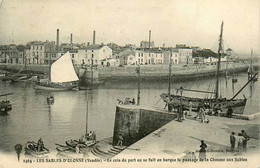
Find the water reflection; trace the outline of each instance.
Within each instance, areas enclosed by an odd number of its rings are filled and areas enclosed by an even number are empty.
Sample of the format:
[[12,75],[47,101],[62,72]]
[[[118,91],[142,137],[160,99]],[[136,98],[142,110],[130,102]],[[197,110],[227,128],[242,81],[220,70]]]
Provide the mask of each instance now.
[[[137,99],[137,81],[125,82],[121,82],[107,83],[101,86],[97,89],[91,90],[64,92],[40,92],[33,89],[34,85],[29,83],[17,83],[13,84],[0,82],[0,87],[7,92],[12,92],[15,94],[7,98],[12,102],[13,108],[7,116],[0,116],[0,151],[13,152],[13,146],[18,143],[24,144],[29,140],[36,140],[42,137],[46,146],[55,151],[55,143],[64,144],[65,140],[78,138],[85,133],[87,123],[89,130],[95,131],[98,140],[113,136],[113,132],[116,106],[118,102],[117,99],[123,100],[127,97]],[[168,81],[157,81],[155,82],[141,81],[141,105],[148,106],[154,106],[162,108],[166,105],[159,97],[162,92],[168,92]],[[182,86],[185,88],[211,91],[215,89],[213,78],[203,79],[198,79],[194,81],[178,82],[172,77],[173,82],[171,87],[172,93],[176,93],[175,88]],[[259,90],[259,81],[250,86],[246,87],[243,92],[246,97],[249,97],[246,108],[246,114],[259,112],[259,93],[254,90]],[[232,85],[232,78],[225,79],[221,77],[221,94],[230,98],[247,82],[247,77],[245,73],[237,76],[239,82]],[[204,97],[212,95],[199,94],[191,92],[183,92],[184,96]],[[48,104],[46,98],[52,93],[56,101],[52,104]],[[88,124],[86,121],[86,115],[88,109]],[[243,98],[242,94],[237,98]]]

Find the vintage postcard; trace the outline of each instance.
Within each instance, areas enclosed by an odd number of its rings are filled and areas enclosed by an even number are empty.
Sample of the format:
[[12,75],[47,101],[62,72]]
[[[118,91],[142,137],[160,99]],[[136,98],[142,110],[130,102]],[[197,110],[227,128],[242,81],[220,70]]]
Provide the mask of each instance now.
[[158,0],[36,0],[0,0],[0,151],[0,168],[31,167],[168,167],[260,167],[260,144],[259,135],[260,123],[259,74],[260,38],[260,0],[254,0]]

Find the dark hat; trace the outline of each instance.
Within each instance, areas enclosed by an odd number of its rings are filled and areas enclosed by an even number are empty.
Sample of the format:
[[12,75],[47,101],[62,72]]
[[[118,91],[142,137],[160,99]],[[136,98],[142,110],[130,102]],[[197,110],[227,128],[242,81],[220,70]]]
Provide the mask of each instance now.
[[234,133],[236,132],[231,132],[232,135],[236,134]]

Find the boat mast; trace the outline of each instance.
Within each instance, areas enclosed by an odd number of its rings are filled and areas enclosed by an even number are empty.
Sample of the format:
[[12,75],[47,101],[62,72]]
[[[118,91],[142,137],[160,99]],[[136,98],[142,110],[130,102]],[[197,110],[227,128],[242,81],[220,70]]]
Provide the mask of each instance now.
[[171,62],[172,57],[171,59],[172,55],[172,49],[170,49],[170,54],[169,59],[170,57],[169,62],[169,73],[168,82],[169,82],[168,89],[168,94],[170,98],[171,92],[171,68],[172,60]]
[[137,101],[137,105],[140,105],[140,62],[139,62],[137,70],[138,76],[138,92]]
[[218,53],[218,57],[217,72],[217,78],[216,83],[215,96],[215,100],[218,100],[219,94],[219,76],[220,66],[221,58],[222,46],[222,42],[223,26],[223,22],[222,20],[221,29],[221,30],[219,38],[219,44]]
[[24,51],[24,61],[25,69],[24,67],[25,71],[24,69],[25,73],[27,70],[27,53],[26,55]]
[[88,132],[88,89],[87,91],[87,98],[86,103],[87,103],[86,116],[86,136]]
[[251,48],[251,60],[250,69],[251,67],[250,80],[252,78],[253,74],[253,61],[252,63],[253,59],[253,50]]
[[49,53],[49,81],[51,81],[51,55],[53,54]]

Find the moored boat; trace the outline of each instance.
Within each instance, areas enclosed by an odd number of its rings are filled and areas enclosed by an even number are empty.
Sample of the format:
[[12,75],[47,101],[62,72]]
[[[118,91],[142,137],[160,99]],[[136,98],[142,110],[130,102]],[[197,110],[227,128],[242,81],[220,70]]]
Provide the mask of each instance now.
[[19,75],[11,76],[10,78],[11,82],[25,81],[26,81],[32,78],[34,76],[27,74],[29,75]]
[[6,99],[1,101],[0,104],[0,110],[1,114],[7,113],[8,111],[12,110],[12,105],[8,99],[7,101],[7,96],[12,94],[14,93],[6,93],[8,94],[4,94],[0,95],[0,97],[5,96],[6,98]]
[[89,147],[93,146],[96,142],[96,137],[94,133],[93,132],[90,136],[89,133],[87,136],[83,135],[79,140],[80,141],[76,140],[69,140],[65,141],[66,145],[73,147],[76,147],[77,145]]
[[[222,41],[223,26],[223,22],[222,22],[220,35],[219,38],[218,59],[217,69],[216,80],[215,89],[213,92],[207,91],[201,91],[197,90],[185,89],[182,87],[176,90],[180,91],[181,95],[173,94],[170,93],[170,73],[169,76],[169,89],[168,93],[162,93],[160,96],[168,106],[168,110],[170,111],[175,107],[180,106],[186,109],[188,109],[190,105],[190,101],[191,103],[193,108],[197,108],[201,103],[206,108],[213,111],[214,112],[219,113],[217,112],[226,113],[228,109],[228,108],[232,108],[233,112],[234,113],[239,114],[243,114],[246,104],[247,100],[245,96],[244,95],[244,99],[235,99],[240,92],[249,84],[249,82],[255,78],[257,74],[254,75],[232,98],[223,98],[219,93],[219,83],[220,65],[221,57],[223,52]],[[209,98],[204,98],[192,97],[182,96],[183,91],[199,92],[203,93],[212,94]]]
[[47,157],[47,154],[51,153],[50,152],[46,147],[42,147],[42,148],[40,151],[38,148],[38,144],[33,141],[28,141],[25,146],[25,154],[30,155],[36,157]]
[[41,80],[36,83],[35,85],[35,89],[38,90],[60,91],[70,90],[74,90],[78,87],[77,82],[79,79],[74,69],[71,58],[69,52],[68,52],[62,56],[55,61],[50,67],[49,79],[45,80]]

